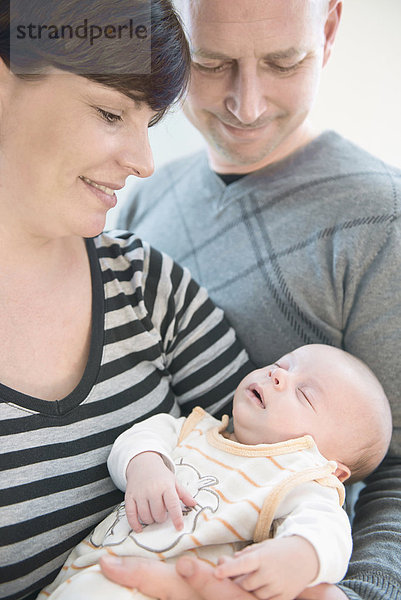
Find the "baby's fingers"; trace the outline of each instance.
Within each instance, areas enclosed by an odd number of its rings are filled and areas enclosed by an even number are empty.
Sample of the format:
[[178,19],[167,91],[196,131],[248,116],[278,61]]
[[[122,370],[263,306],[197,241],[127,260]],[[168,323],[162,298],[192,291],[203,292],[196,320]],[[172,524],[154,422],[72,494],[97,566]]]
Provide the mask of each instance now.
[[136,532],[142,531],[142,526],[140,522],[139,522],[137,509],[136,502],[132,500],[130,501],[126,500],[125,506],[126,516],[129,524],[132,529]]
[[139,521],[143,524],[149,525],[154,523],[154,519],[152,515],[148,500],[146,499],[139,499],[137,502],[137,512]]
[[166,508],[175,527],[178,531],[183,528],[183,524],[182,509],[181,504],[179,498],[175,489],[169,489],[164,492],[163,497],[165,508]]
[[256,549],[257,551],[260,545],[259,543],[252,543],[237,551],[234,554],[235,557],[248,553],[255,552]]
[[215,576],[218,578],[235,577],[249,573],[259,568],[260,564],[259,558],[256,553],[250,553],[252,552],[233,557],[224,557],[223,561],[220,558],[218,566],[215,569]]
[[186,487],[178,484],[176,484],[176,489],[179,497],[185,506],[190,507],[194,507],[197,503],[197,502],[192,496]]
[[162,523],[166,520],[167,514],[165,505],[163,500],[163,496],[161,494],[151,498],[148,501],[153,521],[151,522]]

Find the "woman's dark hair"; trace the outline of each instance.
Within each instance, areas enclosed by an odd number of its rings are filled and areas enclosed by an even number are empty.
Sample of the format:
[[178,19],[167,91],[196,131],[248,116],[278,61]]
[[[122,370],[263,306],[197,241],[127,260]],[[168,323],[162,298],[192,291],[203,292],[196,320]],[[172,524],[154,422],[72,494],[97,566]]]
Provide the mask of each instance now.
[[169,0],[0,0],[0,56],[18,77],[33,80],[44,76],[50,66],[86,77],[91,80],[113,88],[133,99],[146,102],[157,114],[152,123],[157,122],[174,102],[181,98],[188,84],[190,61],[189,47],[180,21]]

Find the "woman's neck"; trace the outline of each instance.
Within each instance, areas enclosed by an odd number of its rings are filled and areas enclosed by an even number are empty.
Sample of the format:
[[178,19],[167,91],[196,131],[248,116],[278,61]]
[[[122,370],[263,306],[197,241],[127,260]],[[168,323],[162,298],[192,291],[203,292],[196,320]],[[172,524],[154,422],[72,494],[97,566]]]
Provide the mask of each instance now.
[[81,260],[84,253],[86,254],[84,240],[77,236],[56,237],[52,238],[35,234],[22,227],[17,227],[6,221],[0,221],[0,266],[2,273],[9,272],[17,272],[21,269],[38,273],[49,273],[53,267],[59,271],[64,266],[68,269],[77,259]]

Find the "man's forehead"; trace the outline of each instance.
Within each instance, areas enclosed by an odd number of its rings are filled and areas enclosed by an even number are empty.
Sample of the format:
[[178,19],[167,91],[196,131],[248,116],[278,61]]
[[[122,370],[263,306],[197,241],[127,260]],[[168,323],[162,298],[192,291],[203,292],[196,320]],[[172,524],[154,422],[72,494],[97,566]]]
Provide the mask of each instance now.
[[292,13],[294,16],[299,15],[303,12],[310,14],[316,11],[320,12],[328,7],[330,0],[218,0],[174,0],[175,6],[187,24],[194,20],[198,22],[200,21],[220,23],[256,23],[263,19],[264,20],[274,19],[284,12],[289,17]]
[[[291,59],[291,51],[294,58],[299,57],[321,42],[324,30],[324,20],[321,12],[311,10],[311,3],[326,1],[327,0],[262,0],[186,0],[185,9],[183,14],[184,24],[189,36],[193,56],[200,56],[202,51],[204,58],[235,59],[251,56],[263,58],[272,53],[282,53],[286,55],[274,57],[270,60]],[[205,56],[205,53],[214,54],[216,56]]]

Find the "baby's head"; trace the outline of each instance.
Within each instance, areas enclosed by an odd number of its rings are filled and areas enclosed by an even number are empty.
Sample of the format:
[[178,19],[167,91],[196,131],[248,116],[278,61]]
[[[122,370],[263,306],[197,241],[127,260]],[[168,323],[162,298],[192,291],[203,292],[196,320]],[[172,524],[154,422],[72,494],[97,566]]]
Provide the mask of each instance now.
[[253,371],[242,380],[235,393],[233,410],[235,435],[238,441],[244,444],[276,443],[309,434],[313,437],[322,455],[337,462],[339,467],[336,473],[341,480],[346,480],[351,471],[351,481],[361,480],[381,462],[389,446],[392,428],[391,413],[388,401],[381,385],[373,373],[362,361],[342,350],[326,345],[313,344],[303,346],[284,356],[272,365]]

